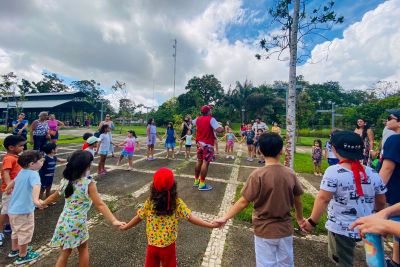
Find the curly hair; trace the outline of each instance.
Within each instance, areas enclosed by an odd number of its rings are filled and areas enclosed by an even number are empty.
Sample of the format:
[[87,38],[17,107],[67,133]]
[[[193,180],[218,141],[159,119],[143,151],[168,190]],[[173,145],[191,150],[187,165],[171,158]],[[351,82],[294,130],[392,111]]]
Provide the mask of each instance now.
[[175,181],[172,187],[169,191],[170,191],[170,208],[168,211],[168,191],[159,192],[157,191],[152,182],[150,189],[150,201],[154,204],[154,208],[156,215],[160,216],[161,215],[172,215],[174,212],[176,208],[177,190],[177,185]]

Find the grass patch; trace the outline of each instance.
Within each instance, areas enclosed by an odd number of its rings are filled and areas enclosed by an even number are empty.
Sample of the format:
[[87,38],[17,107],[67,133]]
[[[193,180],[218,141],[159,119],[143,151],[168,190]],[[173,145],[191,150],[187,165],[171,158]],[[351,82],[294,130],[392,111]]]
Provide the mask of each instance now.
[[[314,172],[313,162],[311,156],[311,154],[305,153],[295,153],[294,160],[294,171],[298,173],[306,173],[313,174]],[[326,160],[322,160],[322,166],[321,164],[322,172],[324,172],[329,165],[328,164]],[[282,164],[284,161],[284,156],[281,159]]]
[[[71,135],[61,135],[59,140],[57,142],[58,145],[73,144],[79,143],[83,143],[83,140],[81,136]],[[5,149],[3,145],[3,139],[0,139],[0,151],[5,151]],[[28,140],[28,149],[33,149],[33,145],[30,144]],[[29,137],[28,135],[28,139],[29,141]]]
[[[303,208],[303,217],[308,218],[311,214],[312,210],[315,199],[311,194],[304,193],[301,198],[302,198]],[[235,216],[234,219],[239,221],[250,222],[251,224],[252,220],[253,204],[250,202],[249,206],[244,209]],[[327,234],[327,230],[325,229],[325,225],[327,218],[325,211],[313,233],[317,235],[322,234]],[[235,198],[236,202],[241,196],[241,192],[244,185],[239,185],[236,191]],[[297,228],[299,227],[296,221],[295,216],[295,212],[293,209],[291,213],[292,215],[292,219],[293,225]]]

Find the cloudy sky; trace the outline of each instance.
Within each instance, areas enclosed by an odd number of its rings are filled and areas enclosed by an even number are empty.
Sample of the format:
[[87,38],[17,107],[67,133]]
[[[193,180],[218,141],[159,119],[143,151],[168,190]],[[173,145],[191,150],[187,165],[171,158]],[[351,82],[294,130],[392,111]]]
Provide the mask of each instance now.
[[[276,0],[205,0],[199,1],[177,0],[166,1],[160,0],[98,0],[94,1],[86,0],[2,0],[0,4],[0,74],[13,71],[21,78],[40,80],[42,71],[56,72],[68,82],[81,79],[96,79],[106,90],[117,80],[126,82],[130,97],[138,104],[158,105],[173,95],[173,39],[178,40],[176,87],[177,94],[183,93],[187,81],[195,75],[214,74],[226,88],[238,81],[251,80],[255,85],[276,80],[288,80],[288,64],[273,59],[257,61],[254,55],[260,52],[258,45],[259,38],[272,30],[267,11]],[[304,75],[306,80],[321,82],[332,80],[339,81],[345,89],[365,88],[380,80],[400,80],[400,53],[398,47],[400,43],[400,0],[354,0],[350,1],[336,0],[336,12],[345,17],[345,23],[326,33],[329,41],[314,39],[308,48],[312,55],[308,62],[298,67],[298,73]],[[326,0],[308,0],[309,7],[320,6]],[[153,83],[156,96],[153,100]]]

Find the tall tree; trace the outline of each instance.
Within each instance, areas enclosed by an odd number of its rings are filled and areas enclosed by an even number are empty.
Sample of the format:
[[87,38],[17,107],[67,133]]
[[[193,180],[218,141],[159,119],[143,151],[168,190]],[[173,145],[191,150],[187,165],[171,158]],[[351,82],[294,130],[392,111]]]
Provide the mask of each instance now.
[[24,95],[30,93],[35,93],[37,92],[32,83],[27,80],[23,78],[21,81],[21,84],[18,85],[19,89],[19,93],[22,95]]
[[64,92],[68,91],[68,86],[64,84],[64,80],[60,78],[57,74],[53,73],[43,73],[42,75],[43,77],[41,81],[37,82],[33,82],[34,85],[36,89],[39,93],[49,93]]
[[224,94],[223,88],[220,81],[213,75],[208,74],[203,76],[200,78],[196,76],[189,80],[187,85],[185,89],[193,93],[197,93],[201,97],[203,104],[216,104],[221,99]]
[[318,8],[314,8],[309,14],[306,9],[310,4],[305,0],[278,0],[274,6],[269,11],[274,23],[280,25],[280,31],[275,30],[270,34],[268,38],[265,38],[260,41],[261,48],[267,53],[263,56],[257,53],[256,58],[270,58],[272,54],[277,54],[279,60],[289,49],[289,81],[286,123],[286,137],[285,160],[285,165],[293,169],[296,125],[296,72],[297,62],[310,55],[308,54],[298,56],[298,45],[302,45],[303,51],[307,51],[306,46],[308,40],[306,37],[312,35],[324,37],[321,31],[330,29],[335,24],[342,23],[344,19],[342,16],[338,17],[333,9],[334,1],[329,1],[324,5]]

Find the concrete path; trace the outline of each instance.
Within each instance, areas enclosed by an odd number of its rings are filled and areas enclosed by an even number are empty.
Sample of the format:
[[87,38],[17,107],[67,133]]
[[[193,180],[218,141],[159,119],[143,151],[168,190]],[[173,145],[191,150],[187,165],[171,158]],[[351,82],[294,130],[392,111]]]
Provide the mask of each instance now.
[[[127,221],[133,217],[136,211],[148,196],[150,185],[154,171],[161,167],[167,167],[174,170],[178,184],[178,194],[195,214],[207,220],[211,220],[221,215],[229,209],[233,202],[237,187],[245,182],[249,174],[260,165],[256,162],[248,162],[240,145],[236,146],[235,159],[227,159],[222,155],[217,156],[217,161],[210,166],[208,182],[215,187],[211,192],[200,192],[192,187],[195,158],[195,151],[191,152],[193,157],[190,161],[186,161],[183,154],[178,155],[178,160],[171,160],[165,159],[165,152],[161,144],[157,144],[156,151],[156,160],[151,162],[145,161],[145,150],[143,149],[134,156],[134,171],[126,171],[126,164],[116,167],[116,158],[108,158],[106,164],[109,169],[108,176],[95,177],[98,189],[106,203],[119,219]],[[255,266],[253,243],[253,235],[249,225],[230,221],[224,228],[211,230],[198,227],[184,221],[180,224],[177,250],[179,266]],[[146,245],[145,226],[143,222],[135,228],[127,232],[121,232],[111,227],[93,207],[89,214],[90,234],[89,246],[91,259],[90,266],[143,266],[145,257]],[[36,221],[35,233],[32,244],[35,250],[39,251],[44,255],[32,266],[54,266],[59,253],[58,249],[50,248],[48,244],[51,238],[58,218],[62,210],[64,201],[60,200],[57,204],[46,209],[35,213]],[[319,237],[311,237],[312,241],[303,239],[300,235],[295,240],[296,266],[330,266],[326,253],[327,248],[326,239]],[[10,248],[9,236],[4,245],[0,250],[0,266],[14,266],[13,261],[5,257]],[[76,149],[80,148],[79,144],[73,145],[60,146],[59,151],[60,157],[67,157]],[[59,184],[65,165],[58,165],[54,183],[55,187]],[[313,193],[312,185],[305,176],[303,184],[307,192]],[[73,253],[68,266],[77,266],[77,254]],[[92,165],[92,173],[96,172],[98,157]],[[116,140],[123,140],[118,135]]]

